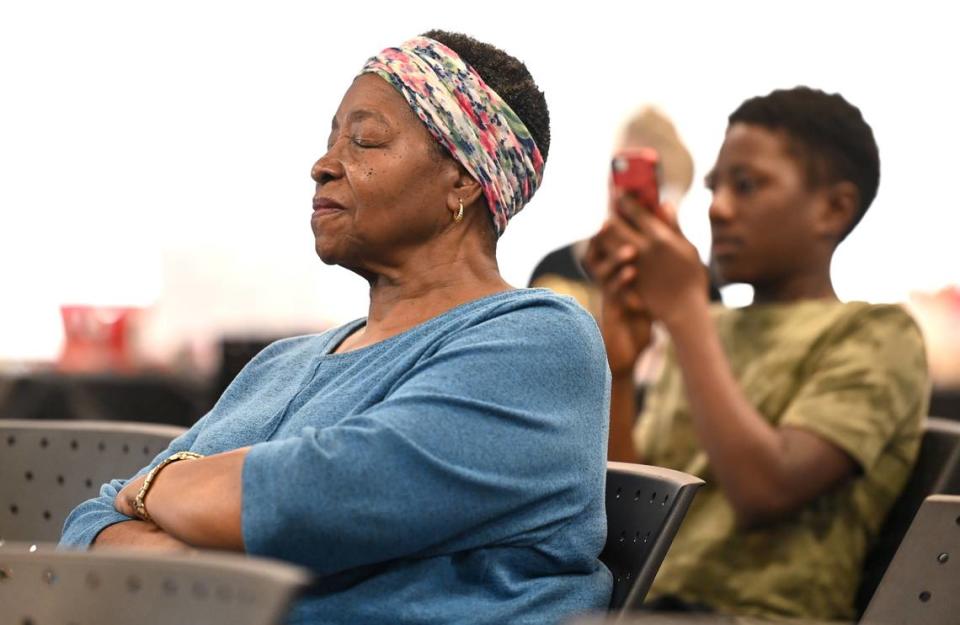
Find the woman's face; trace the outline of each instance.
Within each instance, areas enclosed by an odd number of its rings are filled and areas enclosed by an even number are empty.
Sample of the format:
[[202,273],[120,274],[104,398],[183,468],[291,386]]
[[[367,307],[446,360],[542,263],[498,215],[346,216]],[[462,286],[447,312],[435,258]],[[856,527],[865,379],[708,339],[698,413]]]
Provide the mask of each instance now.
[[451,222],[448,200],[458,176],[458,167],[452,159],[440,155],[436,142],[399,93],[383,79],[373,73],[358,76],[344,96],[333,120],[326,153],[313,167],[311,174],[316,183],[311,222],[317,253],[326,264],[339,264],[368,277],[390,268],[402,266]]

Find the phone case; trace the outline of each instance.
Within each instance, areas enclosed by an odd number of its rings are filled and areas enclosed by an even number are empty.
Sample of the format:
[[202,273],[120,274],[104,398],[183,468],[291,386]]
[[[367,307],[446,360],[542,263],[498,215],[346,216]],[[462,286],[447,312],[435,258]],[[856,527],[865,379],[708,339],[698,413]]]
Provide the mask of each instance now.
[[656,210],[659,205],[659,189],[658,180],[659,158],[657,152],[651,148],[631,148],[620,150],[614,155],[611,165],[612,178],[614,186],[633,194],[646,207],[651,210]]

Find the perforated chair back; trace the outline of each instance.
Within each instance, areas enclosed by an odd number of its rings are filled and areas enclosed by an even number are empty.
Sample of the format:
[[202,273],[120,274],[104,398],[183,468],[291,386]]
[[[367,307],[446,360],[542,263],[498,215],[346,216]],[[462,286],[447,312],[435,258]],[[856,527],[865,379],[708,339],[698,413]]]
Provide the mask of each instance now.
[[955,625],[960,622],[960,495],[933,495],[925,499],[860,621],[861,625]]
[[271,560],[207,552],[179,556],[155,555],[142,551],[97,550],[93,551],[57,551],[49,545],[32,552],[24,543],[9,543],[0,547],[0,625],[165,625],[178,624],[201,625],[265,625],[279,623],[294,597],[309,581],[308,573],[299,567]]
[[960,422],[930,417],[925,424],[921,447],[916,464],[904,489],[891,509],[874,545],[867,555],[857,596],[858,613],[863,613],[920,506],[927,496],[934,494],[947,494],[960,495]]
[[600,558],[614,575],[614,586],[609,609],[613,611],[635,609],[641,605],[693,499],[703,480],[683,472],[647,465],[613,462],[609,462],[607,471],[606,506],[608,537]]
[[97,496],[100,485],[116,477],[130,477],[147,464],[185,429],[173,426],[105,421],[56,421],[0,420],[0,539],[11,541],[58,542],[66,515],[84,500]]

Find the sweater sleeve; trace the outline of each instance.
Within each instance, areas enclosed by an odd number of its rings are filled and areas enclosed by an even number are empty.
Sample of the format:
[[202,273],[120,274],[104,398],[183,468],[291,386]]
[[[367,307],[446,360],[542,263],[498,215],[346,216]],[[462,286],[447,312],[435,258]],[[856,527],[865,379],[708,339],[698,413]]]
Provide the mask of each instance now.
[[456,552],[484,545],[530,545],[542,539],[579,514],[601,488],[606,450],[609,372],[597,326],[586,313],[570,304],[560,308],[522,310],[463,330],[413,367],[380,404],[323,429],[305,428],[298,437],[256,444],[246,458],[243,473],[242,531],[247,552],[303,563],[322,575],[395,559]]
[[168,448],[158,454],[151,463],[143,468],[130,478],[113,480],[101,486],[98,497],[87,500],[76,507],[68,516],[63,526],[60,547],[89,547],[100,532],[109,526],[117,523],[134,519],[118,512],[114,507],[114,499],[128,481],[147,472],[168,456],[178,451],[189,450],[203,427],[206,417],[203,417],[188,430],[171,442]]

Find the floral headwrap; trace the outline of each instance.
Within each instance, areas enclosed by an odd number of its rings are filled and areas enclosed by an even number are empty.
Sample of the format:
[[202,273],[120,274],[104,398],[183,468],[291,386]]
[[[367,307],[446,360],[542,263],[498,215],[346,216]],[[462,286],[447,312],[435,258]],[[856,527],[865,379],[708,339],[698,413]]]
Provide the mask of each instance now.
[[360,73],[374,73],[385,79],[397,89],[433,135],[480,184],[492,213],[498,235],[503,233],[508,220],[530,200],[541,182],[544,163],[542,156],[528,129],[511,108],[457,53],[439,42],[425,37],[415,37],[396,47],[387,48],[367,62]]

